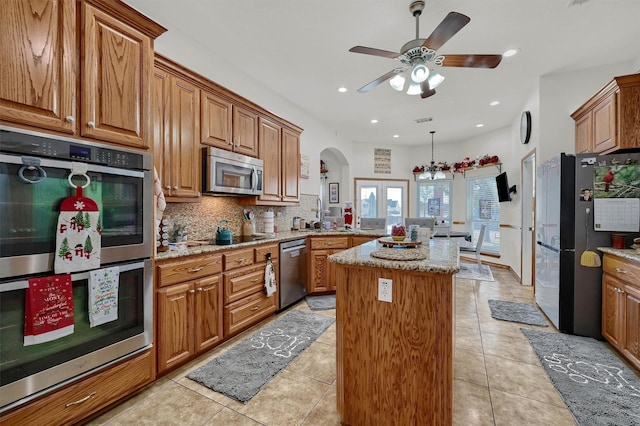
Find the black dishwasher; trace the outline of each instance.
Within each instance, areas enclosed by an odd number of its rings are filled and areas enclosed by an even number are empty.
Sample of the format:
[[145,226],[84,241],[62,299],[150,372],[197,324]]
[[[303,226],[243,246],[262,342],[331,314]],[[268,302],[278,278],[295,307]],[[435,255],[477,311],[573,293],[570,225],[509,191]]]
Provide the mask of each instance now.
[[303,298],[307,292],[307,253],[305,239],[296,240],[280,243],[279,270],[279,310],[284,309]]

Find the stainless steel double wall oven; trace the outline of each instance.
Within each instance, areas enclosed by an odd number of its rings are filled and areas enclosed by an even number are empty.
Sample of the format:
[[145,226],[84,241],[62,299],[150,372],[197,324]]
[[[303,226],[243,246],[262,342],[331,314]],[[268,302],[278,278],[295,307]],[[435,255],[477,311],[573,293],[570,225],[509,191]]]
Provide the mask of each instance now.
[[[152,207],[153,190],[152,157],[147,153],[73,139],[48,135],[0,126],[0,412],[4,411],[148,348],[152,343],[153,284],[152,277],[153,224]],[[95,327],[89,327],[88,298],[88,272],[72,273],[75,331],[71,335],[46,343],[24,346],[25,300],[30,279],[54,274],[55,231],[61,200],[74,194],[68,179],[73,162],[85,164],[91,182],[82,193],[96,201],[100,210],[101,240],[101,267],[119,266],[118,319]]]

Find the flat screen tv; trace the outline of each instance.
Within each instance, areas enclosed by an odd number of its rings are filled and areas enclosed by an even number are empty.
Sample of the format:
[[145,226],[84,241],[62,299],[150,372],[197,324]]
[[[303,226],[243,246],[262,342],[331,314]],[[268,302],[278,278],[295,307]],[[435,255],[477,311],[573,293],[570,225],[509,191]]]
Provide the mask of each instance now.
[[506,172],[502,172],[502,173],[496,176],[496,182],[499,202],[511,201],[510,193],[515,192],[515,188],[510,189]]

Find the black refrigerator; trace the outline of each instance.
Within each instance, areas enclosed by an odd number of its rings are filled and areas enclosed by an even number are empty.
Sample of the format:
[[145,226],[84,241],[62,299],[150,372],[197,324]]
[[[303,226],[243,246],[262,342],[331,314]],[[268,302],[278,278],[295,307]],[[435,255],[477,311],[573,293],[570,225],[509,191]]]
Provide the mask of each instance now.
[[[594,183],[595,167],[610,167],[627,162],[640,164],[640,153],[610,155],[586,154],[571,155],[562,153],[540,164],[536,171],[536,212],[535,295],[536,303],[560,332],[601,339],[602,287],[602,267],[586,267],[580,264],[581,255],[587,248],[588,236],[590,249],[602,256],[595,247],[612,247],[612,231],[594,231],[594,202],[592,196],[596,185],[601,188],[602,182]],[[637,231],[628,233],[628,241],[640,235]],[[585,197],[584,189],[589,189],[590,193]]]

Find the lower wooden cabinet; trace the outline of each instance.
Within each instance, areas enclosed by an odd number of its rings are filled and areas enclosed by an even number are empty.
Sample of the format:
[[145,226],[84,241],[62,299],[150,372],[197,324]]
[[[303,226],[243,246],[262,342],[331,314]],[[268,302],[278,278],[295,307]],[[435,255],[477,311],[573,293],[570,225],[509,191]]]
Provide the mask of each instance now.
[[602,296],[603,300],[602,313],[602,335],[631,362],[636,368],[640,368],[640,279],[640,263],[605,253],[603,265]]
[[330,265],[327,259],[328,256],[346,249],[350,247],[350,236],[339,237],[333,236],[310,237],[309,242],[310,253],[309,258],[309,277],[307,290],[308,294],[320,294],[335,291],[335,286],[330,273]]
[[151,351],[147,351],[106,370],[72,384],[20,408],[0,416],[0,425],[16,425],[43,426],[67,424],[74,424],[128,395],[152,381],[155,377],[153,371],[153,359]]
[[158,357],[157,364],[158,372],[163,372],[185,362],[197,354],[214,346],[223,339],[222,294],[221,276],[217,275],[197,280],[173,285],[159,289],[157,293],[157,353]]

